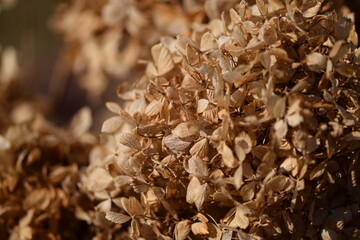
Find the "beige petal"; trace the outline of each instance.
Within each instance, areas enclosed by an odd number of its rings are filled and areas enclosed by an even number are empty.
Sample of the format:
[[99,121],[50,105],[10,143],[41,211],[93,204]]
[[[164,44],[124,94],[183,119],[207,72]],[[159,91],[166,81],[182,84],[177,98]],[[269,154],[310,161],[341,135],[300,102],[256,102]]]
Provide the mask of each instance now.
[[207,224],[203,222],[196,222],[191,225],[191,231],[196,235],[202,235],[209,234],[209,232]]
[[208,140],[205,138],[201,140],[197,142],[196,142],[190,150],[190,154],[195,157],[200,157],[198,158],[203,159],[207,157],[208,155],[208,151],[209,147]]
[[110,151],[114,153],[117,152],[117,143],[115,138],[113,134],[100,133],[100,144],[106,148]]
[[264,0],[256,0],[256,4],[260,12],[263,16],[266,16],[268,14],[268,10],[266,4],[265,6]]
[[124,175],[119,175],[117,176],[113,179],[117,187],[121,187],[127,185],[129,185],[132,181],[132,177]]
[[106,133],[114,133],[118,131],[121,127],[123,122],[121,118],[119,117],[112,117],[108,119],[103,123],[101,130],[101,132]]
[[255,195],[255,186],[256,186],[255,182],[249,182],[241,187],[240,192],[240,196],[241,196],[243,201],[249,201],[253,199]]
[[154,100],[150,102],[147,106],[144,113],[148,116],[154,116],[160,113],[160,112],[162,108],[162,104],[160,100]]
[[317,72],[321,72],[325,70],[326,70],[327,62],[327,58],[326,56],[322,54],[317,52],[313,52],[307,56],[306,61],[307,64],[310,69],[311,70]]
[[235,39],[240,45],[243,49],[244,48],[247,46],[247,37],[246,35],[240,27],[236,26],[235,26],[233,31],[232,34]]
[[187,188],[186,201],[189,203],[194,203],[197,197],[198,197],[197,190],[200,188],[201,184],[197,177],[192,177],[192,178],[189,183]]
[[342,58],[343,58],[348,51],[349,49],[349,45],[344,42],[346,41],[339,40],[341,41],[337,41],[332,49],[329,54],[329,56],[331,59],[333,63],[335,63]]
[[128,124],[133,127],[135,127],[137,124],[134,119],[130,116],[131,115],[124,110],[125,109],[119,108],[119,112],[118,113],[121,119]]
[[176,49],[184,56],[186,56],[186,49],[187,45],[190,45],[192,48],[197,49],[198,49],[198,47],[196,43],[191,39],[188,37],[184,35],[181,34],[177,36],[176,43]]
[[200,44],[200,49],[203,53],[204,52],[211,50],[219,48],[216,40],[213,34],[209,32],[207,32],[202,36]]
[[191,141],[196,140],[199,136],[200,133],[198,125],[194,122],[184,122],[186,123],[181,123],[176,126],[176,128],[172,131],[172,135],[173,134],[180,138],[181,140],[186,141]]
[[78,111],[78,112],[73,118],[71,123],[71,127],[73,134],[77,137],[81,136],[82,135],[88,131],[92,124],[92,118],[91,111],[89,107],[85,107]]
[[297,165],[297,159],[294,157],[289,157],[285,159],[281,164],[279,168],[280,172],[281,171],[291,172]]
[[242,22],[242,20],[238,13],[232,8],[231,8],[229,12],[230,14],[230,18],[232,22],[236,24]]
[[298,100],[291,105],[286,115],[286,119],[288,124],[292,127],[295,127],[299,125],[304,119],[302,115],[301,114],[301,105],[300,107],[301,102],[302,101]]
[[198,100],[197,109],[197,113],[201,113],[205,111],[205,110],[208,106],[209,105],[209,101],[206,99],[200,99]]
[[240,227],[242,229],[246,229],[249,225],[250,222],[246,214],[249,214],[245,211],[243,211],[242,207],[236,207],[236,210],[235,215],[233,219],[229,225],[233,227]]
[[108,109],[112,112],[116,114],[118,114],[120,110],[120,106],[116,103],[112,102],[106,102],[106,105],[107,109]]
[[237,146],[241,147],[246,154],[250,153],[252,148],[252,141],[249,135],[244,131],[243,131],[236,137],[234,141],[235,143],[235,152],[237,147]]
[[118,141],[122,144],[130,148],[134,149],[139,150],[141,149],[141,145],[139,139],[135,136],[131,134],[127,133],[120,133],[119,136]]
[[139,239],[140,235],[140,224],[138,220],[133,218],[130,225],[130,237],[133,239]]
[[175,232],[174,232],[176,240],[185,240],[190,232],[190,221],[188,220],[185,220],[178,222],[175,227]]
[[282,141],[280,140],[282,139],[286,136],[288,129],[288,127],[285,121],[281,119],[274,124],[275,136],[278,142]]
[[322,2],[317,2],[314,6],[310,8],[303,12],[303,17],[307,18],[311,18],[315,16],[319,11],[321,7]]
[[26,197],[24,201],[24,205],[25,209],[35,208],[39,210],[44,210],[49,206],[51,199],[50,193],[47,189],[43,188],[39,188],[41,189],[36,189],[30,192]]
[[164,47],[162,43],[160,43],[158,44],[153,46],[151,50],[152,55],[158,72],[158,76],[160,76],[164,75],[170,71],[174,68],[174,64],[172,58],[172,57],[168,49]]
[[200,210],[202,209],[202,206],[210,191],[210,189],[207,183],[201,185],[200,181],[195,177],[193,177],[190,182],[187,189],[186,200],[189,203],[194,203],[199,211]]
[[275,95],[268,98],[268,100],[266,106],[270,114],[275,118],[279,118],[284,116],[286,108],[286,97],[280,97]]
[[144,212],[144,210],[140,202],[134,197],[127,198],[123,197],[125,198],[121,198],[120,200],[122,208],[131,216],[142,215]]
[[0,136],[0,151],[4,151],[10,149],[11,145],[10,141],[9,141],[4,137],[1,135]]
[[264,156],[260,164],[257,169],[256,174],[257,178],[263,178],[274,168],[274,164],[277,157],[274,151],[268,151]]
[[99,204],[98,203],[95,207],[96,210],[100,212],[106,212],[110,211],[112,206],[112,202],[110,198],[108,199],[107,199],[103,201],[102,200]]
[[266,183],[266,188],[274,192],[287,191],[289,191],[295,187],[295,185],[293,181],[289,178],[285,176],[281,175],[279,175],[272,178],[267,182]]
[[96,168],[90,172],[89,176],[89,180],[87,181],[87,185],[90,190],[92,191],[99,192],[104,190],[111,184],[113,180],[112,178],[106,170],[102,168]]
[[105,216],[106,219],[113,222],[118,224],[122,224],[127,222],[132,219],[131,218],[130,216],[114,212],[110,212],[112,211],[108,212],[107,212]]
[[225,144],[227,143],[223,142],[220,144],[220,148],[219,151],[222,155],[223,162],[225,165],[226,166],[230,168],[234,168],[238,166],[239,162],[234,156],[232,151],[230,147]]
[[240,165],[236,170],[233,177],[234,183],[235,188],[238,190],[242,186],[243,182],[243,168],[241,163]]
[[164,138],[163,139],[165,145],[170,149],[174,151],[180,151],[184,150],[191,145],[191,142],[187,141],[184,141],[179,138],[179,137],[174,134],[170,134]]
[[188,63],[192,66],[199,64],[200,60],[200,57],[198,52],[189,44],[187,44],[186,47],[186,56]]
[[185,168],[188,172],[194,176],[201,178],[203,177],[207,177],[209,172],[208,171],[208,167],[206,163],[207,162],[205,162],[199,158],[195,157],[193,157],[189,159],[188,164]]
[[237,90],[232,93],[231,98],[231,105],[234,107],[240,107],[242,106],[244,101],[247,94],[247,90],[246,92],[245,88],[238,88]]

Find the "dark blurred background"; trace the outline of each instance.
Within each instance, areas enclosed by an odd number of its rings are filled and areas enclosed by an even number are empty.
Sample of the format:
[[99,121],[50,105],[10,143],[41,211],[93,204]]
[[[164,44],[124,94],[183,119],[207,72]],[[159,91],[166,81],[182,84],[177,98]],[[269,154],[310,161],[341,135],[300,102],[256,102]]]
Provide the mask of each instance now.
[[60,125],[66,124],[74,114],[82,107],[86,105],[90,105],[93,111],[95,123],[93,130],[99,129],[101,123],[106,116],[98,116],[105,112],[104,102],[116,98],[116,92],[113,88],[106,93],[102,98],[94,100],[87,96],[85,90],[81,88],[76,80],[76,76],[72,73],[71,69],[64,69],[63,62],[64,58],[63,53],[64,44],[62,41],[61,36],[52,29],[52,19],[59,4],[67,3],[72,1],[60,0],[50,0],[46,1],[32,0],[0,0],[0,51],[10,47],[16,49],[22,76],[18,80],[16,94],[22,98],[14,98],[13,104],[17,104],[16,100],[22,101],[26,100],[37,103],[48,119]]
[[[65,95],[61,96],[50,95],[50,91],[51,85],[54,78],[54,73],[61,54],[62,46],[61,38],[52,31],[50,25],[50,20],[59,1],[17,0],[11,5],[4,7],[3,3],[10,0],[0,0],[2,6],[0,14],[0,45],[2,50],[8,47],[13,47],[17,50],[19,63],[22,69],[20,81],[20,89],[22,98],[26,100],[46,102],[48,106],[55,106],[55,108],[47,112],[52,114],[54,119],[60,118],[60,121],[66,121],[73,113],[86,104],[85,92],[76,86],[76,81],[67,81],[66,85],[69,84],[74,84],[74,86],[66,86],[69,90],[64,92]],[[74,96],[68,95],[71,91],[77,92]]]
[[[15,48],[18,52],[20,66],[23,72],[21,84],[22,93],[23,97],[41,102],[47,102],[49,107],[47,114],[50,119],[60,124],[66,123],[73,114],[80,108],[85,105],[91,105],[94,113],[101,115],[101,109],[104,109],[104,102],[116,98],[116,92],[113,87],[100,99],[96,101],[92,101],[87,96],[84,90],[79,87],[74,75],[70,72],[66,73],[65,78],[61,84],[54,85],[60,71],[59,67],[63,45],[60,36],[52,31],[50,25],[50,20],[53,15],[58,4],[69,1],[51,0],[43,1],[35,0],[0,0],[0,43],[1,49],[11,46]],[[338,0],[339,4],[344,3],[349,6],[350,10],[355,12],[356,23],[360,23],[360,0]],[[95,130],[99,127],[102,117],[95,117]],[[360,32],[360,24],[357,24],[357,31]],[[57,92],[57,87],[60,88]]]

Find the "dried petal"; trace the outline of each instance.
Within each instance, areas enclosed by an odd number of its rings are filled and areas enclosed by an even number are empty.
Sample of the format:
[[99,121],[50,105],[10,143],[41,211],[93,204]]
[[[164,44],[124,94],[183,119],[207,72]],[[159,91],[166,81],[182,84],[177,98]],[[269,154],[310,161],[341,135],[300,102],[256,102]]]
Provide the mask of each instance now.
[[131,218],[130,216],[114,212],[107,212],[105,216],[106,220],[107,218],[108,220],[118,224],[122,224],[127,222],[132,219]]
[[124,145],[130,148],[134,149],[139,150],[141,149],[141,145],[140,142],[137,137],[131,134],[127,133],[121,133],[119,136],[119,142]]

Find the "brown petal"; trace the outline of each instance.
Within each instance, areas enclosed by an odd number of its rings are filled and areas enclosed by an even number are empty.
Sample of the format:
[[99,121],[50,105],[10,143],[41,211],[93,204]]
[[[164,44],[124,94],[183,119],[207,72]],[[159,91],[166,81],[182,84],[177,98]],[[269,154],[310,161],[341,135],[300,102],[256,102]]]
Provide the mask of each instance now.
[[177,223],[175,227],[175,239],[178,240],[185,240],[190,232],[190,221],[188,220],[184,220],[182,221]]
[[207,224],[203,222],[196,222],[191,225],[191,231],[196,235],[202,235],[209,234],[209,232]]
[[139,139],[135,136],[131,134],[127,133],[122,133],[119,135],[119,139],[118,139],[120,143],[130,148],[134,149],[139,150],[141,149],[141,145]]

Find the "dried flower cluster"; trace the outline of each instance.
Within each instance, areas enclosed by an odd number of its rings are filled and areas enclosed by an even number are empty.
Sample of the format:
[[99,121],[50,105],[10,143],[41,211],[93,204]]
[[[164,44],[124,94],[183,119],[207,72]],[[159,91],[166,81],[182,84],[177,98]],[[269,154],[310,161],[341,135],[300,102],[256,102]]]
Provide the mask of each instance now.
[[208,1],[205,5],[200,1],[196,0],[176,1],[166,1],[146,0],[142,1],[130,0],[99,0],[93,1],[75,0],[60,6],[53,20],[54,29],[61,33],[66,44],[64,60],[66,65],[80,77],[82,86],[93,96],[97,96],[103,93],[108,83],[108,79],[128,79],[143,67],[137,63],[142,59],[150,59],[150,47],[156,43],[164,36],[175,36],[181,33],[189,33],[190,27],[198,25],[208,17],[212,19],[220,16],[221,12],[230,8],[237,1],[231,0],[214,2]]
[[[221,14],[215,5],[208,14],[210,20],[205,24],[193,24],[188,34],[164,38],[151,48],[152,61],[147,62],[145,75],[138,80],[129,92],[120,93],[121,98],[127,100],[124,109],[114,102],[106,105],[115,115],[103,124],[101,142],[111,152],[106,154],[103,149],[96,149],[90,159],[91,163],[82,179],[83,189],[98,202],[97,211],[105,213],[107,219],[126,229],[133,239],[307,239],[359,239],[360,163],[360,114],[359,103],[360,51],[351,13],[334,9],[333,1],[267,0],[243,1]],[[214,0],[204,4],[216,4]],[[126,17],[116,14],[121,19]]]
[[116,239],[163,240],[208,239],[212,240],[309,239],[335,240],[360,239],[360,100],[360,54],[353,13],[330,0],[205,0],[164,1],[146,0],[75,0],[60,7],[53,22],[66,41],[64,64],[82,77],[82,85],[94,95],[100,95],[105,90],[108,78],[121,78],[130,74],[138,75],[137,62],[143,63],[144,75],[126,92],[121,85],[118,95],[126,102],[124,108],[115,102],[107,103],[107,108],[115,115],[103,123],[100,139],[102,146],[97,145],[97,140],[89,131],[92,121],[89,108],[81,109],[66,129],[56,127],[45,120],[37,103],[16,98],[14,86],[20,75],[16,52],[10,48],[0,50],[0,239],[22,240],[35,239]]
[[[83,192],[78,187],[80,169],[88,164],[88,160],[90,149],[96,142],[96,138],[87,132],[91,122],[91,117],[89,109],[82,109],[74,119],[68,131],[56,128],[44,120],[42,116],[29,104],[24,103],[15,108],[10,115],[14,124],[6,128],[5,132],[0,137],[0,239],[22,240],[39,239],[83,239],[95,236],[101,229],[105,229],[106,223],[96,223],[96,218],[98,214],[93,211],[93,205]],[[94,225],[86,225],[85,221]],[[89,213],[92,218],[88,218]]]

